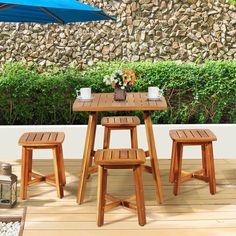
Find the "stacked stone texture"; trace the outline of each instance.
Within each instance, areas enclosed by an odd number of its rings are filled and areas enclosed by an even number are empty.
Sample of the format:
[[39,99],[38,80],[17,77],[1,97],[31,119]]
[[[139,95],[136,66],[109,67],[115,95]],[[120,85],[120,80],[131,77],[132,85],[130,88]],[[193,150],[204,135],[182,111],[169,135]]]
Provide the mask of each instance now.
[[16,23],[18,24],[0,23],[0,62],[9,61],[25,61],[29,63],[36,63],[43,66],[46,65],[56,64],[60,66],[68,66],[69,64],[80,65],[92,65],[100,61],[107,61],[121,59],[136,61],[141,60],[149,60],[153,61],[164,60],[171,60],[192,61],[210,59],[236,59],[236,6],[227,5],[224,0],[141,0],[137,1],[133,0],[83,0],[87,3],[102,9],[109,14],[117,17],[117,22],[107,21],[61,25],[45,24],[47,25]]

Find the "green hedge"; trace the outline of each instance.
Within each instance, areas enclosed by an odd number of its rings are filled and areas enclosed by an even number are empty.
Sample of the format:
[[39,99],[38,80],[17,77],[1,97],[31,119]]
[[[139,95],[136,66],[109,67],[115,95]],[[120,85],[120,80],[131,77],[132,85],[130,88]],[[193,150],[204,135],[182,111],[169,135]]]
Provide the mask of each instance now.
[[[4,64],[0,72],[0,125],[11,125],[9,124],[22,125],[61,124],[83,124],[87,123],[87,114],[83,112],[77,113],[73,113],[71,109],[75,96],[75,88],[79,89],[80,87],[91,86],[94,92],[104,92],[113,91],[113,89],[104,85],[103,80],[104,75],[109,75],[114,71],[120,68],[130,68],[135,69],[140,76],[138,81],[133,88],[134,91],[147,91],[147,86],[154,85],[164,88],[164,94],[168,103],[168,110],[164,111],[153,112],[153,119],[154,123],[170,124],[171,123],[236,123],[236,61],[210,61],[203,64],[180,64],[173,62],[159,62],[155,63],[147,62],[120,62],[102,63],[82,71],[72,68],[64,70],[57,68],[50,68],[44,69],[34,66],[29,66],[19,63],[10,63]],[[137,112],[138,115],[142,116],[143,113]]]
[[233,5],[236,4],[236,0],[227,0],[227,4],[228,3]]

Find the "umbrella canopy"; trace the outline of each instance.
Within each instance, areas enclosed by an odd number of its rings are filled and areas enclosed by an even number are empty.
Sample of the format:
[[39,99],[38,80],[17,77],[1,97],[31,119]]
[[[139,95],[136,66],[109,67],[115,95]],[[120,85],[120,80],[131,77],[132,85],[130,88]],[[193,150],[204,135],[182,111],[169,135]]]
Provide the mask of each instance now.
[[31,22],[40,23],[65,23],[82,22],[104,20],[115,20],[115,18],[109,16],[101,10],[99,9],[75,0],[0,0],[0,22]]

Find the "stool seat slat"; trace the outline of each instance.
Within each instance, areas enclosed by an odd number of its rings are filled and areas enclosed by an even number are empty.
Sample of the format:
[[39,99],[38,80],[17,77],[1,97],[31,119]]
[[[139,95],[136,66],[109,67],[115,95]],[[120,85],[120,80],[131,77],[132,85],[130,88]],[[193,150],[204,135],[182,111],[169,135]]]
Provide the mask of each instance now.
[[100,149],[96,151],[95,158],[95,163],[98,165],[122,165],[127,165],[144,164],[145,162],[145,152],[141,149]]
[[46,143],[48,141],[51,134],[52,133],[44,133],[43,137],[42,137],[41,141]]
[[37,133],[35,137],[34,142],[41,142],[42,138],[44,134],[42,133]]
[[102,126],[109,127],[117,127],[121,126],[130,127],[134,127],[138,125],[140,125],[140,119],[136,116],[118,116],[116,117],[103,117],[101,121]]
[[[27,143],[31,142],[32,141],[33,142],[36,136],[36,133],[27,133],[27,135],[28,135],[26,140],[24,140],[28,142]],[[21,143],[21,138],[20,141]],[[24,141],[23,139],[22,141]]]

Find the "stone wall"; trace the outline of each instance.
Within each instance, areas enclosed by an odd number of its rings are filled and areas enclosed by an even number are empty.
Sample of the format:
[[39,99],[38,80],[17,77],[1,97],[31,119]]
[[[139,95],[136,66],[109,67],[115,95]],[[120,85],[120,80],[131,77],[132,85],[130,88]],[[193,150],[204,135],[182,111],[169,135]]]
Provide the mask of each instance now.
[[224,0],[118,0],[85,0],[84,2],[94,5],[101,8],[111,15],[117,16],[117,22],[106,21],[54,26],[56,25],[22,24],[12,24],[0,23],[0,62],[12,60],[17,61],[26,61],[30,63],[35,62],[41,65],[46,65],[57,64],[61,66],[66,66],[70,64],[81,65],[85,64],[92,65],[99,61],[106,61],[118,59],[135,60],[171,60],[192,61],[208,59],[236,59],[236,7],[227,5]]

